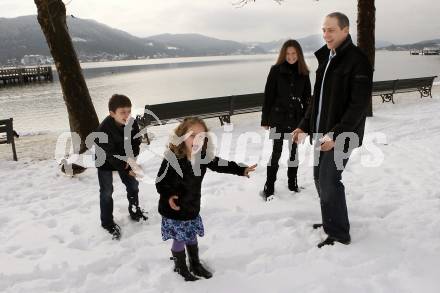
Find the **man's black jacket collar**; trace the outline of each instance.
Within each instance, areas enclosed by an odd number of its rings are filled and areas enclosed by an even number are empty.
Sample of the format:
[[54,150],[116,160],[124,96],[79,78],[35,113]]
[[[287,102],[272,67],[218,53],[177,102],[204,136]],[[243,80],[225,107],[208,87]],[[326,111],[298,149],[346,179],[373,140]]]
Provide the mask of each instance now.
[[[346,52],[349,47],[353,46],[352,40],[350,34],[349,34],[342,44],[335,50],[336,52],[336,57],[338,57],[342,56]],[[330,50],[328,49],[327,45],[325,45],[315,52],[315,55],[320,63],[328,58]]]

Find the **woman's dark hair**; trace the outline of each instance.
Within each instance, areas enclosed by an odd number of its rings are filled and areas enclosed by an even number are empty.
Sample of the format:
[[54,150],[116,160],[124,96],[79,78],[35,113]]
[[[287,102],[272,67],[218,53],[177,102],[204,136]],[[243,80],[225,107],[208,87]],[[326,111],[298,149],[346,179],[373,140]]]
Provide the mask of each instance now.
[[298,60],[297,59],[298,66],[298,70],[299,74],[303,75],[307,75],[309,74],[309,70],[305,61],[303,52],[301,47],[299,43],[295,40],[290,39],[285,42],[282,47],[279,54],[276,64],[281,64],[285,62],[286,60],[286,56],[287,50],[289,47],[293,47],[296,51]]

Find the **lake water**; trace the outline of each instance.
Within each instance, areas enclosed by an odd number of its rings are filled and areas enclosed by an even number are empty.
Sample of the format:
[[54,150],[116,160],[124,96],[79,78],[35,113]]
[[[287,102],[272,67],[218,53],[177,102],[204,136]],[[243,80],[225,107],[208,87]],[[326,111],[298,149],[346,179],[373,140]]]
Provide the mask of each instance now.
[[[108,114],[107,105],[108,98],[114,93],[121,93],[130,97],[134,105],[135,112],[143,112],[144,105],[183,100],[260,92],[263,91],[269,69],[276,59],[276,55],[258,55],[254,56],[233,56],[211,57],[181,58],[90,63],[82,64],[87,84],[100,121]],[[51,83],[34,84],[24,86],[0,88],[0,119],[14,117],[14,128],[20,133],[32,133],[69,130],[66,107],[63,100],[59,81]],[[407,52],[399,52],[377,51],[376,56],[376,66],[374,80],[379,80],[418,77],[432,75],[440,75],[440,56],[412,56]],[[317,62],[312,54],[306,54],[306,60],[312,72],[311,77],[313,83]]]

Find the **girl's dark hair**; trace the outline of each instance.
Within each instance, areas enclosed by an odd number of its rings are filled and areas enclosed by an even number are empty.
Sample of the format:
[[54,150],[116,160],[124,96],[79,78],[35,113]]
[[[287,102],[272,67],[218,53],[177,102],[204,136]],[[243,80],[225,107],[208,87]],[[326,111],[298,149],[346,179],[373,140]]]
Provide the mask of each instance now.
[[286,56],[287,50],[289,47],[293,47],[296,51],[298,60],[297,59],[298,67],[298,71],[300,75],[307,75],[309,74],[309,70],[305,61],[303,52],[301,47],[299,43],[295,40],[289,39],[291,40],[288,40],[283,44],[278,57],[276,64],[277,65],[284,63],[286,60]]
[[116,112],[117,109],[120,108],[128,107],[132,107],[131,101],[130,100],[127,96],[118,94],[113,94],[111,98],[109,100],[108,105],[109,111]]
[[[181,138],[187,134],[189,130],[193,125],[200,124],[204,128],[204,132],[207,133],[209,130],[202,118],[196,117],[187,117],[182,121],[174,131],[174,138]],[[169,143],[168,147],[176,156],[178,158],[182,158],[186,157],[187,153],[186,147],[184,141],[182,141],[176,145],[174,139]],[[201,150],[206,151],[207,145],[207,138],[205,138],[205,142]]]

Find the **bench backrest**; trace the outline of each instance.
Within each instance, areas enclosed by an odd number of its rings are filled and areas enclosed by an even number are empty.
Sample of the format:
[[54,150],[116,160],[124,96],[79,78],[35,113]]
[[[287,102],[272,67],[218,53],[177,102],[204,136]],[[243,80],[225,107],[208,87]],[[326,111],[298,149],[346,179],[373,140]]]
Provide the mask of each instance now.
[[434,80],[437,76],[430,76],[426,77],[403,79],[379,81],[373,82],[373,96],[385,94],[390,94],[402,92],[415,91],[425,87],[431,87]]
[[158,124],[155,117],[149,114],[149,110],[156,115],[161,122],[173,119],[178,119],[190,116],[198,116],[203,118],[216,117],[222,115],[230,115],[230,97],[221,97],[219,98],[211,98],[167,103],[152,105],[146,105],[144,119],[146,125],[154,124]]
[[264,100],[264,93],[253,93],[255,94],[250,94],[231,96],[201,99],[150,105],[145,106],[145,112],[142,122],[146,125],[155,125],[159,123],[154,116],[149,113],[153,112],[162,123],[173,119],[179,119],[190,116],[197,116],[203,118],[210,118],[225,115],[230,115],[242,113],[255,112],[260,111]]
[[260,111],[264,100],[264,93],[255,93],[253,94],[249,94],[232,96],[232,114],[237,114],[241,113],[254,112]]
[[6,141],[3,141],[3,143],[11,143],[13,139],[13,119],[11,118],[8,119],[0,120],[0,134],[2,133],[6,133]]
[[394,88],[395,86],[396,80],[387,80],[385,81],[379,81],[373,82],[372,95],[374,96],[384,94],[389,94],[394,92]]
[[436,76],[432,76],[430,77],[413,78],[407,79],[398,79],[396,82],[395,88],[395,92],[404,92],[412,90],[416,90],[420,89],[424,87],[431,87]]

